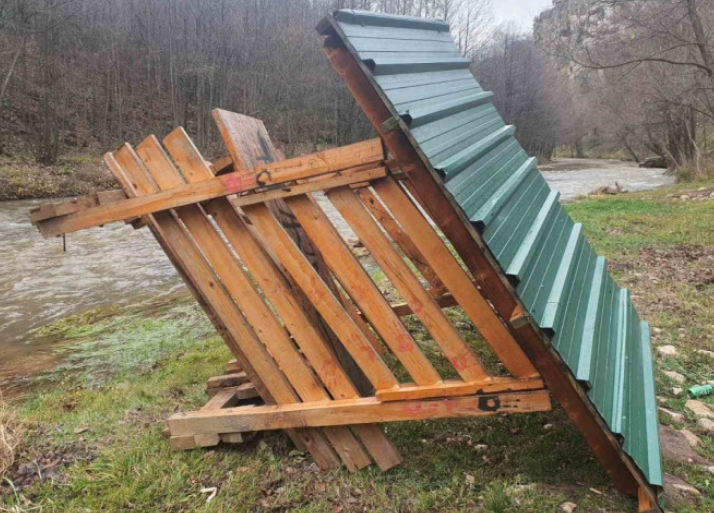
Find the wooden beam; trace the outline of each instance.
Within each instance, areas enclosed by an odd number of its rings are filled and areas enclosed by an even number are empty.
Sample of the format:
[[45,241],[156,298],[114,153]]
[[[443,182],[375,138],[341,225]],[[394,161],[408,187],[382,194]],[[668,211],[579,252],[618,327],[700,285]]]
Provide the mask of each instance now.
[[[169,249],[169,253],[179,264],[181,270],[190,278],[190,282],[209,306],[209,311],[218,318],[228,335],[225,339],[234,354],[267,404],[274,402],[295,402],[297,398],[272,358],[255,334],[224,288],[197,246],[171,212],[160,212],[150,217],[159,239]],[[147,172],[138,156],[130,146],[126,145],[115,154],[107,154],[104,160],[116,176],[124,176],[123,183],[126,191],[138,195],[155,193],[158,188]],[[297,445],[308,449],[321,468],[339,468],[340,460],[322,433],[312,430],[290,430],[289,434]],[[263,356],[249,360],[245,354],[258,354]]]
[[245,432],[306,427],[342,426],[363,424],[455,418],[483,417],[504,414],[550,411],[551,407],[550,395],[545,391],[532,391],[462,397],[446,399],[381,402],[374,397],[326,402],[244,408],[232,408],[215,411],[183,413],[174,414],[168,421],[172,433],[176,436],[197,433],[208,433]]
[[463,340],[458,332],[398,253],[352,190],[348,188],[339,188],[329,191],[328,197],[345,220],[354,231],[383,271],[432,336],[461,378],[468,381],[479,381],[486,378],[488,374],[472,350]]
[[482,295],[446,245],[399,185],[391,179],[387,178],[375,182],[373,186],[378,195],[400,224],[410,236],[420,252],[441,281],[457,300],[467,316],[489,344],[511,375],[522,378],[537,376],[538,372],[519,346],[511,333]]
[[403,385],[395,389],[378,391],[376,395],[377,399],[384,402],[465,396],[470,395],[480,395],[521,391],[541,390],[545,388],[542,379],[517,379],[506,377],[497,377],[477,382],[452,381],[430,386],[419,386],[411,384]]
[[[236,194],[243,193],[256,189],[256,183],[243,181],[245,172],[240,171],[189,184],[184,184],[153,194],[129,199],[122,201],[75,212],[67,215],[38,221],[41,234],[46,238],[154,213]],[[262,178],[257,182],[261,185],[276,185],[343,171],[371,164],[377,166],[383,159],[381,142],[378,139],[302,157],[264,165],[250,170]]]
[[353,321],[324,281],[311,266],[303,254],[268,210],[266,206],[261,204],[248,207],[245,211],[253,225],[258,231],[265,245],[276,255],[298,285],[315,306],[316,309],[339,338],[359,366],[376,389],[392,388],[398,384],[397,380],[359,328]]
[[288,204],[338,280],[392,352],[399,360],[416,382],[424,385],[438,383],[442,379],[423,353],[408,331],[391,309],[389,304],[372,280],[353,254],[320,207],[316,205],[314,200],[305,196],[300,196],[289,199]]
[[[270,353],[299,397],[305,401],[322,401],[330,398],[308,364],[297,350],[277,318],[256,289],[241,265],[210,222],[208,217],[196,204],[175,210],[178,215],[215,270],[226,289],[231,295],[258,337]],[[164,143],[185,179],[191,184],[212,178],[211,171],[183,129],[177,129],[164,139]],[[324,433],[351,472],[368,466],[372,462],[349,430],[338,428],[325,428]],[[144,162],[159,186],[170,186],[181,177],[163,152],[155,139],[149,137],[146,142]]]

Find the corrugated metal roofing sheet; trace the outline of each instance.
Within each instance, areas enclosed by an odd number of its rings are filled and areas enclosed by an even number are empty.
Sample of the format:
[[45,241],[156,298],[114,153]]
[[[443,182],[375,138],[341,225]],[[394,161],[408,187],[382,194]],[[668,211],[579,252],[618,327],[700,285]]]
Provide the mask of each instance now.
[[376,83],[409,127],[413,136],[433,167],[441,174],[449,191],[480,232],[537,324],[553,337],[552,342],[612,430],[624,439],[624,447],[652,485],[662,486],[656,403],[648,324],[640,320],[627,290],[618,288],[607,271],[605,259],[597,256],[582,235],[582,226],[573,222],[558,201],[558,193],[551,190],[535,165],[514,138],[515,128],[505,124],[492,102],[493,94],[484,92],[469,70],[470,61],[461,57],[446,22],[347,10],[335,12],[335,18],[358,56],[372,72]]

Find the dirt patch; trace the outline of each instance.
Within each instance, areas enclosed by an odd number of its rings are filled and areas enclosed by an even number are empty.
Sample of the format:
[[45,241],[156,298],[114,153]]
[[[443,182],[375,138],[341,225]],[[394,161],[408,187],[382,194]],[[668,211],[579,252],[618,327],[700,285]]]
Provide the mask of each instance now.
[[644,247],[637,258],[628,262],[610,262],[611,269],[629,274],[636,278],[640,278],[650,280],[656,283],[663,281],[672,281],[690,284],[698,288],[702,288],[714,284],[714,247],[686,244],[667,248],[655,247]]
[[694,464],[706,467],[714,465],[713,463],[697,454],[692,448],[685,436],[681,433],[668,426],[660,425],[660,441],[663,458],[681,463]]
[[[0,496],[6,493],[13,493],[12,486],[16,492],[20,492],[38,482],[48,480],[64,482],[63,470],[68,466],[80,462],[88,462],[93,460],[93,456],[89,449],[81,440],[64,446],[44,449],[38,446],[33,446],[33,449],[28,448],[19,454],[7,473],[6,479],[0,482]],[[38,433],[37,436],[49,436],[49,433]]]

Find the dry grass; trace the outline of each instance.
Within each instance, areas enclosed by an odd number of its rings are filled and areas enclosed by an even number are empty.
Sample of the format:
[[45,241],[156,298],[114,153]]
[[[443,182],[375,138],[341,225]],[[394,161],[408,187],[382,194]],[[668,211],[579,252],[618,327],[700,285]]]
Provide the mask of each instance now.
[[0,481],[3,481],[7,472],[12,466],[14,462],[23,438],[23,428],[13,409],[6,403],[0,394]]

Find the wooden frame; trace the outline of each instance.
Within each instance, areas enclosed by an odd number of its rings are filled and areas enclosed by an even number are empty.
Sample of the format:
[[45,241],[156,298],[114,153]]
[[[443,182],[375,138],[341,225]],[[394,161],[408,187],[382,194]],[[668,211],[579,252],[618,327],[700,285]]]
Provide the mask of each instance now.
[[[91,198],[37,208],[31,216],[45,236],[142,216],[234,354],[242,374],[266,404],[235,407],[236,389],[221,391],[198,412],[176,414],[169,419],[172,446],[183,449],[239,440],[242,432],[284,428],[299,448],[307,449],[321,468],[334,468],[341,463],[354,472],[374,462],[386,471],[402,459],[377,425],[381,422],[548,411],[552,404],[537,371],[480,292],[476,281],[452,254],[401,183],[399,171],[385,157],[379,139],[282,162],[270,162],[276,153],[261,122],[221,110],[214,115],[232,160],[213,166],[203,158],[182,128],[174,131],[161,142],[152,135],[135,148],[126,145],[104,157],[107,165],[122,186],[125,199],[113,192],[103,203]],[[406,302],[391,304],[311,194],[323,191]],[[465,342],[442,308],[461,306],[512,376],[494,376],[481,362],[473,348]],[[438,370],[409,332],[400,317],[413,314],[433,337],[444,358]],[[397,379],[397,366],[411,377],[405,383]],[[217,167],[228,172],[215,177]]]

